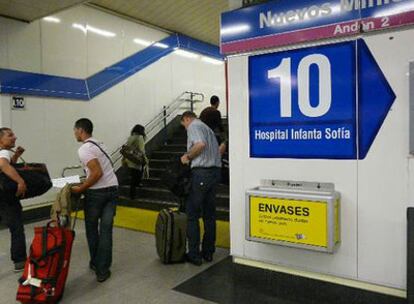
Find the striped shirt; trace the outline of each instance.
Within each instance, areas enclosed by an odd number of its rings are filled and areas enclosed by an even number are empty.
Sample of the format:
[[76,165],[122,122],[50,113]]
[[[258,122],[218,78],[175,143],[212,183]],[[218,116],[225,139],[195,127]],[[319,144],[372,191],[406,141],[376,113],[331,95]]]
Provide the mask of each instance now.
[[198,119],[194,119],[188,127],[187,130],[187,151],[190,151],[194,144],[198,142],[204,142],[206,145],[200,154],[192,160],[191,165],[192,168],[197,167],[203,167],[207,168],[212,167],[221,167],[221,159],[218,146],[217,140],[212,130],[208,126]]

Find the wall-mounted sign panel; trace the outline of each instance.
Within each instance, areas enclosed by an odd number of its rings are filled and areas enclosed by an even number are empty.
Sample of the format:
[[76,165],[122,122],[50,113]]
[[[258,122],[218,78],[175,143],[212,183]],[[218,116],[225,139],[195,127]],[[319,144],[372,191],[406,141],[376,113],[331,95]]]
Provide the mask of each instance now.
[[221,23],[221,52],[225,54],[250,51],[255,50],[317,40],[327,38],[337,38],[371,31],[412,24],[414,23],[414,0],[408,0],[334,0],[329,2],[322,0],[304,0],[300,1],[284,0],[277,0],[250,7],[228,12],[222,14]]
[[11,99],[11,109],[14,110],[24,110],[25,108],[25,100],[23,96],[12,96]]
[[299,157],[354,158],[356,152],[355,99],[356,70],[355,51],[355,42],[350,42],[315,48],[309,48],[250,57],[249,62],[251,156],[260,157]]
[[[302,158],[354,159],[365,157],[394,100],[395,96],[365,43],[360,40],[356,41],[254,56],[249,57],[249,81],[250,149],[250,157]],[[357,124],[357,103],[359,106]],[[359,155],[357,155],[357,145],[359,145]]]
[[298,200],[279,198],[256,196],[251,195],[250,198],[250,236],[256,238],[283,241],[298,244],[306,244],[314,246],[327,247],[327,206],[326,202],[319,201]]
[[315,182],[313,187],[309,187],[310,182],[305,185],[299,187],[286,184],[285,186],[260,186],[246,192],[247,225],[246,236],[248,240],[271,243],[293,247],[296,247],[328,252],[333,252],[340,241],[339,216],[340,212],[339,192],[334,191],[333,187],[330,189],[318,189]]

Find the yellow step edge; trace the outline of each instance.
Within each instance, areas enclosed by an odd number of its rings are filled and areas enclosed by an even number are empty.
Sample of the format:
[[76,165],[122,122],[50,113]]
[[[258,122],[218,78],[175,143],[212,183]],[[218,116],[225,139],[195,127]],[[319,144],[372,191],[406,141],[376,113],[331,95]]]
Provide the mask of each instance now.
[[[159,212],[157,211],[128,207],[121,206],[117,206],[116,215],[114,221],[114,226],[153,234],[155,233],[155,225],[157,217]],[[230,235],[229,222],[223,221],[218,220],[216,224],[217,229],[216,236],[216,246],[224,248],[230,248]],[[83,211],[79,211],[76,218],[84,219],[84,215]],[[201,236],[204,232],[202,222],[200,219]]]

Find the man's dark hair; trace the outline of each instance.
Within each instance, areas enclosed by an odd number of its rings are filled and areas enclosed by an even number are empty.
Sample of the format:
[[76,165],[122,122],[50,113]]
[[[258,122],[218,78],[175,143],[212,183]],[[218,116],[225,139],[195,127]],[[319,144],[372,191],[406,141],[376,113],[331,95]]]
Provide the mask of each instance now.
[[196,114],[194,112],[190,111],[187,111],[183,113],[181,117],[181,121],[185,120],[183,119],[186,118],[197,118]]
[[215,95],[214,95],[212,96],[211,96],[210,100],[210,104],[213,106],[217,105],[219,102],[219,97]]
[[145,131],[145,127],[139,124],[138,124],[136,125],[135,125],[131,131],[131,135],[136,134],[141,135],[145,138],[146,136]]
[[75,123],[74,127],[78,129],[82,129],[87,133],[91,135],[93,131],[93,123],[87,118],[82,118],[78,120]]
[[6,131],[11,131],[11,129],[6,127],[2,127],[1,129],[0,127],[0,138],[1,138],[5,135]]

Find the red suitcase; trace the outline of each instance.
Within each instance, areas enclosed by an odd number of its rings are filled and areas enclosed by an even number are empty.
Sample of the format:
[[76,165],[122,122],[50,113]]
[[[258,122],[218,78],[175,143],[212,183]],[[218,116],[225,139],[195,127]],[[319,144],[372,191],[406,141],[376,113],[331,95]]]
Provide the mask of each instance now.
[[70,257],[75,234],[73,230],[59,226],[56,222],[52,221],[44,227],[35,227],[35,234],[25,266],[23,276],[19,279],[19,283],[16,299],[22,303],[27,304],[39,304],[46,303],[50,304],[57,303],[62,297],[69,269]]

